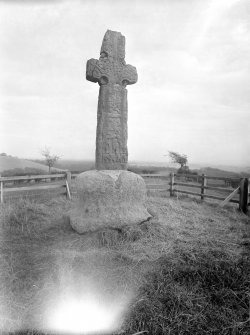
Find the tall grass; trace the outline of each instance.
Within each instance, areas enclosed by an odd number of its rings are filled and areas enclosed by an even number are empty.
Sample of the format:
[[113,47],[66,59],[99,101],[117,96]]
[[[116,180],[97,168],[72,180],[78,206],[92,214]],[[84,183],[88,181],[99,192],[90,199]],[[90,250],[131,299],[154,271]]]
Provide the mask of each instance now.
[[174,264],[166,258],[161,259],[156,265],[154,270],[147,275],[147,281],[145,285],[139,289],[138,302],[133,305],[129,314],[126,325],[129,332],[133,332],[134,330],[145,329],[151,334],[249,334],[250,329],[249,308],[249,280],[250,276],[249,265],[249,260],[244,259],[234,262],[230,261],[224,254],[215,255],[211,252],[205,254],[196,252],[191,255],[182,255],[177,251],[178,264]]
[[22,329],[24,334],[38,334],[42,332],[45,316],[49,304],[53,304],[59,294],[67,289],[77,293],[91,286],[110,299],[116,299],[120,294],[131,296],[130,302],[120,330],[117,334],[133,334],[141,332],[152,334],[250,334],[249,302],[250,298],[250,270],[249,247],[250,243],[249,218],[233,208],[222,209],[213,204],[201,203],[187,198],[182,200],[153,197],[148,199],[148,209],[154,218],[139,225],[115,230],[103,229],[89,234],[79,235],[72,230],[67,219],[67,213],[71,203],[62,198],[46,201],[39,201],[22,200],[1,206],[0,275],[1,279],[0,294],[0,320],[2,329],[10,333]]

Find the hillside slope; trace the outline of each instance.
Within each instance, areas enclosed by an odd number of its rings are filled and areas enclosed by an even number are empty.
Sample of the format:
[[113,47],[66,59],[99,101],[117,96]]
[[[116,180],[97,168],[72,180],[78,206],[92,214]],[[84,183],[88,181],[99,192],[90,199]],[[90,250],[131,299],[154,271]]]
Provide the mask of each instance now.
[[[47,166],[43,164],[37,163],[24,159],[20,159],[15,157],[7,156],[0,156],[0,173],[2,173],[5,171],[17,169],[25,170],[30,169],[32,169],[46,173],[48,173],[48,168]],[[53,171],[62,171],[59,169],[53,168]]]
[[241,174],[239,173],[234,172],[230,171],[223,170],[215,168],[207,167],[205,167],[198,170],[199,175],[200,174],[204,174],[203,173],[208,176],[219,177],[240,178]]

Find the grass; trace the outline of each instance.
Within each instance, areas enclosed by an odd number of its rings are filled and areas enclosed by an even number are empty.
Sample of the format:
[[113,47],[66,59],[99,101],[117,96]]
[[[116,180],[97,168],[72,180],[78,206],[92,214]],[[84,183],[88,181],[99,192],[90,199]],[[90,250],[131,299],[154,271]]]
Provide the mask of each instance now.
[[34,335],[44,328],[45,320],[50,309],[62,292],[69,291],[74,295],[93,288],[109,301],[114,301],[123,297],[130,297],[119,333],[123,335],[142,332],[154,335],[159,334],[250,334],[250,262],[249,253],[250,247],[249,217],[240,213],[233,207],[219,208],[216,204],[200,202],[190,198],[176,199],[149,197],[147,206],[154,218],[139,225],[118,230],[105,229],[92,233],[79,235],[70,228],[66,215],[71,203],[63,198],[37,201],[23,200],[1,205],[0,274],[0,325],[8,334],[23,328],[23,334],[27,334],[26,328]]
[[150,334],[228,334],[249,333],[249,272],[245,268],[250,265],[244,260],[236,262],[226,259],[225,255],[220,254],[219,258],[225,256],[225,260],[220,260],[211,252],[207,254],[192,253],[192,257],[184,254],[182,258],[178,252],[177,256],[180,264],[174,266],[168,259],[162,259],[158,264],[154,273],[150,273],[147,277],[147,282],[140,290],[141,299],[134,307],[131,311],[128,328],[132,330],[135,329],[147,329]]

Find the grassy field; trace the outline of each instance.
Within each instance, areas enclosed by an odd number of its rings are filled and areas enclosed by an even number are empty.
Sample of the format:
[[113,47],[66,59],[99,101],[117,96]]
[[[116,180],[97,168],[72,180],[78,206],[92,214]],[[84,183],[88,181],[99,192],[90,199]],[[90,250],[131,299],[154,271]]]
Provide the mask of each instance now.
[[[0,325],[2,332],[10,333],[22,329],[24,334],[28,334],[55,333],[54,329],[49,329],[49,321],[54,312],[70,297],[76,300],[92,296],[113,315],[117,310],[116,320],[118,329],[113,334],[134,334],[140,332],[144,334],[250,334],[250,258],[250,230],[249,217],[238,212],[234,207],[220,208],[215,204],[203,203],[190,198],[178,199],[174,198],[148,197],[147,207],[154,218],[137,226],[125,228],[119,231],[106,229],[89,234],[79,235],[72,230],[66,216],[71,203],[63,198],[45,199],[35,202],[27,199],[3,204],[1,208],[1,231],[0,250],[1,254],[0,275]],[[98,322],[95,316],[92,323]],[[91,316],[87,310],[89,321]]]

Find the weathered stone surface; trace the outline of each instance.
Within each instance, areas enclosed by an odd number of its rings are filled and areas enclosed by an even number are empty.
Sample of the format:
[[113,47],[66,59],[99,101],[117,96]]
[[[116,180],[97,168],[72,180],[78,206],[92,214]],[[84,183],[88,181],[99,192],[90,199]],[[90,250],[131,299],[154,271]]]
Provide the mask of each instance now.
[[104,37],[101,49],[99,60],[93,59],[87,60],[86,79],[93,82],[98,82],[100,86],[99,93],[97,122],[96,145],[96,170],[106,170],[127,169],[128,154],[127,145],[127,92],[126,85],[133,84],[137,82],[137,72],[135,67],[126,64],[125,59],[125,38],[121,33],[108,30]]
[[137,80],[137,73],[135,67],[126,64],[124,59],[125,55],[125,38],[118,32],[108,30],[105,35],[102,43],[100,60],[90,59],[87,63],[86,79],[94,82],[98,82],[100,86],[99,94],[97,120],[96,149],[96,170],[84,172],[77,177],[76,182],[76,199],[74,199],[69,215],[71,226],[79,233],[87,232],[105,228],[117,228],[127,225],[133,225],[144,221],[151,217],[145,206],[146,194],[146,186],[144,181],[139,175],[126,171],[128,158],[127,141],[127,94],[126,85],[135,83]]
[[138,175],[128,171],[118,170],[113,170],[97,171],[93,170],[82,173],[76,178],[77,197],[69,214],[71,226],[79,233],[83,233],[97,230],[101,228],[118,228],[127,225],[139,223],[146,220],[152,216],[147,211],[145,206],[146,194],[146,188],[144,180]]

